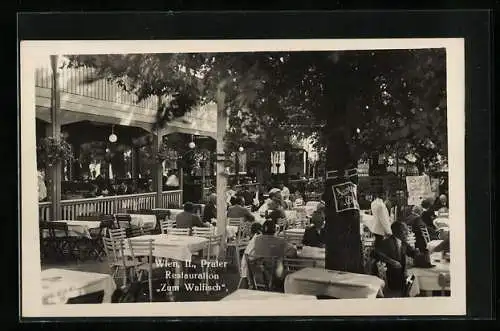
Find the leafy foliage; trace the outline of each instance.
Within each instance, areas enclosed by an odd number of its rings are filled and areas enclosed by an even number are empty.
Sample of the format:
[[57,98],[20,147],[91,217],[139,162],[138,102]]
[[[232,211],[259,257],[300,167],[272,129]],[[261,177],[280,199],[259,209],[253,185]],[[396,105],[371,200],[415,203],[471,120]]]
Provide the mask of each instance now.
[[60,161],[70,161],[74,158],[72,149],[70,144],[62,137],[60,139],[56,139],[53,137],[46,137],[41,139],[37,148],[37,154],[38,162],[46,166],[51,167]]

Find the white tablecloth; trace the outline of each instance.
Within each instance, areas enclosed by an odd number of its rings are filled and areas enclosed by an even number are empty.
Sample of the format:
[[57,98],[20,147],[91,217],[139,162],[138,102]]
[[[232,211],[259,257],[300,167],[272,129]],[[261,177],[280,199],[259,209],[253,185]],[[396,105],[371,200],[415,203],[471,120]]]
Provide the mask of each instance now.
[[68,299],[104,290],[103,303],[110,303],[112,295],[116,288],[116,284],[110,274],[93,273],[62,269],[48,269],[41,272],[42,300],[43,304],[63,304],[67,303]]
[[287,276],[285,280],[285,293],[313,295],[322,295],[329,296],[341,299],[348,298],[376,298],[378,294],[382,294],[382,289],[384,285],[384,281],[374,276],[363,274],[358,274],[328,270],[321,268],[304,268]]
[[145,229],[154,229],[156,226],[157,220],[156,215],[146,214],[131,214],[131,225],[135,227],[141,227]]
[[300,234],[303,235],[305,233],[305,229],[301,228],[293,228],[285,230],[285,234],[298,234],[296,235]]
[[433,224],[438,228],[449,228],[449,219],[444,217],[439,217],[435,219],[434,218]]
[[251,290],[243,289],[239,289],[224,298],[220,301],[250,300],[274,300],[272,299],[281,300],[318,300],[315,296],[310,295],[306,295],[288,294],[275,292],[263,291]]
[[[146,235],[130,238],[130,240],[142,240],[153,239],[154,249],[153,255],[156,257],[160,257],[183,261],[190,261],[193,254],[207,247],[208,245],[208,239],[199,237],[191,236],[172,235],[164,234],[160,234],[156,235]],[[127,246],[124,251],[124,254],[130,256],[131,253]]]
[[431,252],[433,252],[436,247],[444,241],[442,240],[433,240],[427,243],[427,249]]
[[[100,229],[100,221],[88,221],[66,220],[53,221],[55,222],[62,223],[66,223],[68,226],[68,235],[71,237],[78,237],[91,238],[90,230],[95,229]],[[65,234],[61,231],[56,231],[56,236],[65,236]],[[44,237],[48,236],[48,232],[46,229],[43,233]]]
[[451,289],[448,287],[443,289],[439,284],[438,280],[441,273],[449,275],[450,271],[449,267],[450,263],[446,261],[441,260],[441,253],[435,253],[431,255],[431,263],[436,267],[428,268],[417,268],[415,267],[408,269],[408,275],[415,275],[415,281],[411,293],[412,296],[418,295],[421,291],[428,295],[426,292],[447,290],[448,291]]

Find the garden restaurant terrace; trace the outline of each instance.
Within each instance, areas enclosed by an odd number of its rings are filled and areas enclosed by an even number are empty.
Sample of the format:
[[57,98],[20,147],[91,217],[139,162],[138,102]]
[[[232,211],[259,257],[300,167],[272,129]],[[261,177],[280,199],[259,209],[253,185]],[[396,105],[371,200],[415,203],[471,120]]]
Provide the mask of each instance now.
[[[215,151],[216,123],[216,107],[210,104],[193,110],[182,117],[170,122],[167,127],[158,131],[153,130],[158,99],[154,97],[138,102],[136,96],[123,90],[114,83],[106,80],[92,80],[93,72],[91,68],[64,68],[64,58],[59,57],[51,69],[51,63],[40,63],[35,75],[37,146],[45,139],[62,135],[71,148],[74,159],[62,162],[60,166],[47,167],[39,161],[39,176],[46,186],[46,194],[39,203],[39,215],[41,222],[54,218],[72,220],[80,216],[95,214],[111,214],[126,210],[134,210],[158,208],[179,208],[186,199],[201,200],[209,193],[215,182],[215,168],[213,163],[202,169],[192,169],[192,173],[183,173],[184,166],[179,166],[177,161],[197,150]],[[166,140],[181,147],[181,151],[175,155],[175,159],[158,164],[146,154]],[[91,194],[94,184],[102,177],[111,181],[113,194]],[[178,187],[166,187],[165,179],[173,172],[179,179]],[[183,191],[191,193],[200,190],[194,199],[184,196]],[[122,182],[129,188],[116,195]],[[54,206],[59,210],[55,217],[51,212]],[[53,107],[54,100],[58,100],[58,105]],[[56,80],[52,74],[52,70],[56,71]]]

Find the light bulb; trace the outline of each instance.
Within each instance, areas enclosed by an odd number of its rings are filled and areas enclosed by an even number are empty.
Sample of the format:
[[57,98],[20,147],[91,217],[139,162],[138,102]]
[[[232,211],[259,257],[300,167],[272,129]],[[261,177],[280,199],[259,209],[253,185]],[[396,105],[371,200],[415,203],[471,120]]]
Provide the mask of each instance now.
[[188,145],[188,146],[190,149],[194,149],[196,146],[194,142],[192,140]]
[[108,140],[109,138],[109,141],[113,143],[117,141],[117,136],[113,133],[109,136]]
[[239,152],[243,152],[244,150],[245,149],[241,146],[238,148]]

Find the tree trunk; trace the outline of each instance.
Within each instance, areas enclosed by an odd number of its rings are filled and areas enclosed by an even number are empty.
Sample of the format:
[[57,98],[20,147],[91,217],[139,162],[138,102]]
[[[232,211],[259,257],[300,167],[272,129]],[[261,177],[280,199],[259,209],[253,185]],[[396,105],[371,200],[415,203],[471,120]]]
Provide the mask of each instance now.
[[[332,130],[330,136],[328,143],[326,164],[327,172],[325,187],[324,198],[326,205],[326,223],[325,227],[326,235],[326,269],[359,273],[363,273],[362,262],[362,255],[360,229],[360,218],[359,209],[351,209],[338,212],[335,204],[335,200],[332,186],[344,183],[350,181],[357,185],[357,171],[350,177],[344,177],[345,170],[356,169],[357,160],[353,160],[353,156],[350,150],[345,136],[342,132],[342,128],[337,130]],[[357,195],[355,203],[357,206]]]

